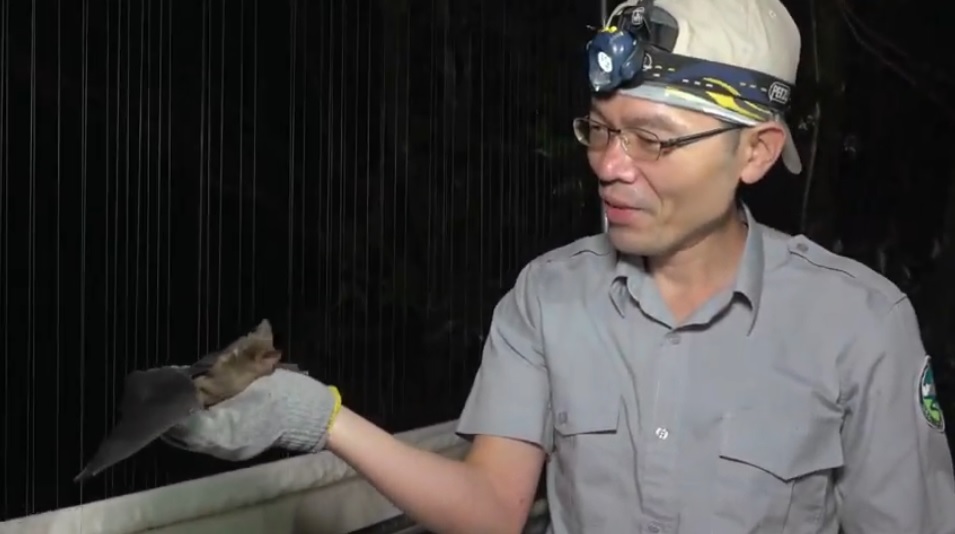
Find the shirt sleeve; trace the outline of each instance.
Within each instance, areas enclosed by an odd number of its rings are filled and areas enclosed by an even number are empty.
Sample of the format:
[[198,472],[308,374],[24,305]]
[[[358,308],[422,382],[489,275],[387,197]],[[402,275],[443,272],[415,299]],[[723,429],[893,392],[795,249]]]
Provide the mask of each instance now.
[[843,401],[847,411],[842,432],[844,466],[836,478],[837,499],[842,530],[847,534],[955,534],[955,478],[949,446],[944,430],[944,419],[936,400],[930,362],[923,347],[914,310],[908,298],[903,298],[869,331],[862,333],[849,348],[842,363]]
[[458,424],[457,433],[467,439],[476,435],[490,435],[515,439],[537,444],[549,452],[553,438],[553,426],[550,403],[550,385],[540,332],[540,304],[535,282],[536,265],[532,262],[525,267],[518,276],[514,286],[501,300],[494,310],[487,340],[484,347],[481,364]]

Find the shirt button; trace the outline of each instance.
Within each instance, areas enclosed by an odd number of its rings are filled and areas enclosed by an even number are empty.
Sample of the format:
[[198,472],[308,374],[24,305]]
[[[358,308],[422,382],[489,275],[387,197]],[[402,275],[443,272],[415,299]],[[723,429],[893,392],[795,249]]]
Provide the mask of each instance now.
[[655,435],[661,440],[666,440],[668,437],[668,430],[664,428],[657,428],[655,432]]
[[681,341],[681,337],[679,333],[668,333],[666,336],[667,341],[671,344],[674,345],[678,345]]

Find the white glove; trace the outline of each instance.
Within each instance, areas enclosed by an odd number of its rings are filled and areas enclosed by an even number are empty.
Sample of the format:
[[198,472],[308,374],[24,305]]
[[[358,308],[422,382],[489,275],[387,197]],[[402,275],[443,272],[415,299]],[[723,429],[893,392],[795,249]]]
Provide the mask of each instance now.
[[195,412],[164,434],[160,439],[178,448],[210,455],[224,460],[237,461],[252,458],[273,447],[299,452],[317,452],[324,448],[327,438],[327,431],[341,407],[341,397],[337,389],[326,385],[304,374],[279,368],[270,375],[257,379],[241,393],[210,408]]

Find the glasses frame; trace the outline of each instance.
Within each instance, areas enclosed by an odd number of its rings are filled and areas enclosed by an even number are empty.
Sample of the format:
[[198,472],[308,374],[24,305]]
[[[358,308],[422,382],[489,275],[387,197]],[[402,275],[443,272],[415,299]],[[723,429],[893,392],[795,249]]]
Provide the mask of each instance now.
[[[573,127],[576,140],[586,147],[598,150],[604,150],[609,147],[614,137],[618,137],[624,150],[631,158],[643,161],[656,161],[666,152],[682,147],[728,132],[742,129],[748,126],[740,124],[728,124],[721,127],[692,134],[665,139],[661,139],[657,134],[642,128],[615,128],[586,117],[578,117],[573,120]],[[581,131],[582,124],[588,127],[596,127],[605,129],[608,133],[607,143],[601,148],[590,144]],[[642,158],[632,152],[630,138],[625,134],[632,134],[640,138],[646,144],[656,145],[655,156],[646,158]]]

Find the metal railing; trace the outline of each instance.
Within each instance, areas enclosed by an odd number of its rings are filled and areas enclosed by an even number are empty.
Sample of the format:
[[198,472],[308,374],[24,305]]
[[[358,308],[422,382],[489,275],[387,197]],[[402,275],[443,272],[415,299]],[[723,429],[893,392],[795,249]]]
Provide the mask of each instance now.
[[[349,534],[432,534],[422,526],[416,524],[407,515],[400,515],[364,528],[354,531]],[[532,505],[523,534],[543,534],[549,525],[548,505],[545,499],[539,499]]]

